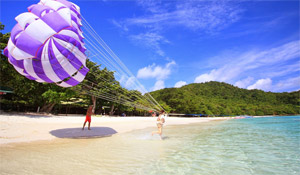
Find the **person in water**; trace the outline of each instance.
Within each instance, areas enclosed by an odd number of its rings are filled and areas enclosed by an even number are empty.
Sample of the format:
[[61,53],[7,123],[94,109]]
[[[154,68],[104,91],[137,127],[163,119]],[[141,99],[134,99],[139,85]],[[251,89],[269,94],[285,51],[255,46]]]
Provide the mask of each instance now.
[[92,109],[93,111],[93,105],[90,105],[87,111],[86,116],[85,122],[84,122],[82,130],[84,130],[84,129],[86,122],[89,122],[88,126],[88,130],[90,130],[91,118],[92,113],[93,115]]
[[[152,132],[152,136],[155,134],[159,134],[161,139],[162,139],[162,134],[163,124],[164,126],[166,116],[165,111],[162,110],[159,115],[157,119],[156,125],[157,124],[158,131],[154,131]],[[154,114],[153,116],[155,116]]]

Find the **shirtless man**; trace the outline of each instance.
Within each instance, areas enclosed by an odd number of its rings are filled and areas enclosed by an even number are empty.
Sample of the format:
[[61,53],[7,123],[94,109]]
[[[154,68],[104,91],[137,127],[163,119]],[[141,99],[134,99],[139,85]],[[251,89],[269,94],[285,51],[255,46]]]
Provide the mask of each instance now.
[[93,105],[90,105],[87,111],[86,116],[85,122],[84,122],[82,130],[84,130],[84,129],[86,122],[89,122],[88,126],[88,130],[90,130],[91,118],[92,113],[93,115],[92,108],[93,110]]

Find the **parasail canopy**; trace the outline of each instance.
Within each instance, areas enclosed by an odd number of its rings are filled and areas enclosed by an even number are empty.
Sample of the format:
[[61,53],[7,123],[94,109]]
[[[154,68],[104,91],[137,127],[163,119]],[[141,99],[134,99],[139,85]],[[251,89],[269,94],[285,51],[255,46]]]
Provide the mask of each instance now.
[[82,31],[80,28],[82,26],[81,21],[80,8],[73,3],[63,0],[42,0],[37,4],[32,5],[28,8],[28,12],[22,13],[16,17],[17,24],[13,27],[8,44],[3,53],[8,57],[9,61],[19,73],[28,78],[35,81],[40,82],[55,83],[60,86],[65,87],[69,87],[74,86],[82,82],[89,70],[86,66],[86,57],[85,52],[86,48],[84,46]]
[[[28,7],[28,12],[22,13],[15,18],[17,24],[13,27],[8,44],[4,51],[4,55],[8,56],[8,60],[19,73],[29,79],[39,82],[54,83],[63,87],[71,87],[77,85],[86,79],[85,83],[81,83],[83,88],[73,88],[73,90],[102,99],[145,110],[158,111],[163,109],[159,104],[144,87],[117,56],[108,46],[81,14],[78,6],[66,0],[39,0],[41,1]],[[94,57],[103,65],[115,73],[112,75],[104,71],[105,76],[98,76],[102,81],[110,83],[116,79],[127,88],[138,90],[131,92],[130,96],[122,87],[118,90],[112,90],[108,92],[100,90],[106,87],[105,83],[94,82],[85,78],[89,70],[86,66],[87,57],[85,53],[86,51],[90,59]],[[85,32],[85,39],[83,36],[83,29]],[[90,72],[91,74],[96,72]]]

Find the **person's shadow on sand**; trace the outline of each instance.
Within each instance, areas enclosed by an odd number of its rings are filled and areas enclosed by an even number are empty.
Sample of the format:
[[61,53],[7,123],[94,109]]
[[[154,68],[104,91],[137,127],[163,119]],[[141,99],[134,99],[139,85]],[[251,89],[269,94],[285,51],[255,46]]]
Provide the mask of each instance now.
[[118,132],[113,129],[108,127],[91,127],[91,130],[82,130],[82,128],[68,128],[53,130],[49,133],[56,137],[61,138],[70,138],[74,139],[87,138],[92,138],[107,137],[117,133]]

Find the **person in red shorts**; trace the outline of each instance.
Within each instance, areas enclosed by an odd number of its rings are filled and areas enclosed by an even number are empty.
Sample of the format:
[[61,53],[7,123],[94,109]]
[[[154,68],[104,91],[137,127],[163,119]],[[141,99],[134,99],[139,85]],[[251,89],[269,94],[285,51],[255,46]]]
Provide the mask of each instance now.
[[82,130],[84,130],[84,129],[86,122],[89,122],[88,126],[88,130],[90,130],[91,118],[92,113],[93,115],[92,108],[93,110],[93,105],[90,105],[87,111],[86,116],[85,122],[84,122]]

